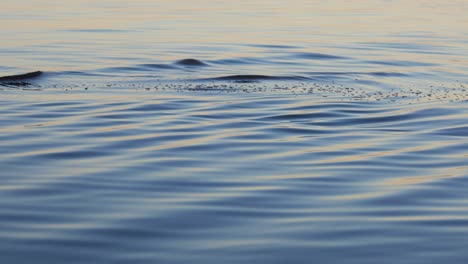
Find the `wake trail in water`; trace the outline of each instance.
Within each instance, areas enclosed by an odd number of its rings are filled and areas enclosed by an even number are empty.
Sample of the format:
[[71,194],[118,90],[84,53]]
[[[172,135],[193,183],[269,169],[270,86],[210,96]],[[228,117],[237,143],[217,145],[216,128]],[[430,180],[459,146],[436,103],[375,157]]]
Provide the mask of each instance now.
[[[353,58],[333,54],[300,52],[262,57],[250,57],[211,59],[188,58],[168,61],[149,61],[145,63],[117,65],[94,69],[51,71],[47,71],[47,78],[37,78],[45,75],[43,71],[36,71],[0,77],[0,86],[4,89],[29,88],[72,90],[76,88],[90,89],[90,88],[109,91],[117,89],[121,92],[125,90],[132,90],[190,92],[238,92],[312,94],[322,97],[340,98],[344,100],[375,101],[458,101],[468,100],[468,86],[463,79],[453,81],[446,79],[443,83],[436,78],[437,76],[411,69],[415,67],[429,67],[434,65],[419,64],[409,61],[382,60],[380,64],[384,65],[389,64],[391,68],[382,68],[370,70],[366,68],[353,70],[339,68],[342,62],[358,62]],[[321,70],[313,65],[321,62],[335,60],[333,69]],[[272,71],[265,71],[264,67],[271,67]],[[296,66],[278,67],[283,64]],[[371,61],[375,65],[377,61]],[[420,76],[426,76],[425,80]]]

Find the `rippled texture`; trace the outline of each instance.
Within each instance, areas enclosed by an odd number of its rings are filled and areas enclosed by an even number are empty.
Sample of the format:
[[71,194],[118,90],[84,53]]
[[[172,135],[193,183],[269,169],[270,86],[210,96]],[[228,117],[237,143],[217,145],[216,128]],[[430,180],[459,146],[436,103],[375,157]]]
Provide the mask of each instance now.
[[23,263],[35,258],[41,263],[137,262],[142,263],[237,263],[241,261],[258,262],[308,262],[313,258],[321,262],[374,263],[424,263],[429,259],[436,262],[464,263],[468,241],[468,197],[466,193],[468,170],[468,106],[466,102],[450,104],[393,105],[372,103],[320,101],[312,96],[199,95],[161,94],[155,95],[45,95],[39,94],[18,98],[8,96],[1,104],[1,142],[2,180],[0,207],[1,259],[9,263]]
[[52,0],[17,0],[3,2],[0,10],[2,39],[0,49],[0,263],[330,263],[466,263],[468,258],[468,45],[466,1],[349,1],[272,1],[256,0],[232,2],[211,0],[181,1],[125,0],[78,1],[62,4]]

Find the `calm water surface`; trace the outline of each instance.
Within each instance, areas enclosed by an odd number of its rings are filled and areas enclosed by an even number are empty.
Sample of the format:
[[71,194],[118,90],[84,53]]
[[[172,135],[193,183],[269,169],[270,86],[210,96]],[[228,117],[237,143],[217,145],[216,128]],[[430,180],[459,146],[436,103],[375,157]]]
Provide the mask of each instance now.
[[342,1],[227,1],[199,0],[181,3],[176,1],[116,0],[62,2],[51,0],[20,0],[3,2],[0,11],[0,253],[0,263],[408,263],[468,263],[468,32],[468,4],[464,1]]

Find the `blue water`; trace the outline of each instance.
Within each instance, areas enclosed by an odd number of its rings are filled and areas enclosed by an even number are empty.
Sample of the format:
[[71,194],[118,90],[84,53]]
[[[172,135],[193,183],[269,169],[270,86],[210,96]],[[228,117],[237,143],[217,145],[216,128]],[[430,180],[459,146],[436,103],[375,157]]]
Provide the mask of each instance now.
[[467,6],[465,1],[380,1],[360,0],[352,3],[294,0],[283,3],[259,0],[233,2],[197,0],[190,5],[173,1],[81,1],[59,5],[53,0],[17,0],[1,4],[0,82],[0,263],[406,263],[468,263],[468,63]]

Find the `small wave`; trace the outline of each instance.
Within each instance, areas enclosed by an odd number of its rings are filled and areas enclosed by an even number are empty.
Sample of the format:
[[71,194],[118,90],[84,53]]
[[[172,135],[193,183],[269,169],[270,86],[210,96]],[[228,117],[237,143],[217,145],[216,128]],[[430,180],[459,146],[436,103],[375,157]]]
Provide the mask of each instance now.
[[222,65],[245,65],[254,64],[265,63],[267,62],[263,59],[257,58],[231,58],[229,59],[222,59],[210,61],[210,63]]
[[149,64],[141,64],[126,66],[116,66],[103,68],[96,70],[99,72],[110,73],[114,75],[116,74],[119,75],[130,73],[141,72],[152,72],[156,70],[172,70],[180,68],[178,67],[173,65],[165,64],[157,64],[151,63]]
[[137,65],[137,66],[146,68],[151,69],[174,69],[178,68],[171,65],[163,64],[139,64],[141,65]]
[[363,72],[353,71],[345,72],[347,71],[343,72],[307,72],[306,74],[313,76],[322,76],[320,77],[329,76],[334,76],[332,77],[351,75],[349,76],[356,75],[366,75],[384,77],[403,77],[408,76],[408,74],[397,72]]
[[262,48],[280,49],[295,49],[299,48],[298,46],[286,45],[281,45],[263,44],[253,44],[251,45],[246,45],[248,46]]
[[109,76],[109,75],[96,72],[82,71],[59,71],[57,72],[48,72],[48,76],[61,76],[65,75],[70,76],[79,76],[96,77],[105,77]]
[[207,66],[207,64],[199,60],[194,59],[190,58],[189,59],[185,59],[177,61],[176,64],[186,66]]
[[417,67],[432,66],[436,66],[439,64],[422,62],[410,61],[365,61],[365,63],[373,64],[390,66],[407,67]]
[[101,69],[99,70],[103,72],[118,73],[123,73],[142,72],[151,71],[153,70],[146,67],[138,66],[119,66],[115,67],[109,67]]
[[372,72],[367,74],[381,77],[403,77],[408,76],[407,74],[396,72]]
[[346,57],[339,56],[326,54],[318,53],[300,52],[302,53],[297,53],[293,54],[293,57],[297,58],[306,59],[320,60],[333,59],[346,59]]
[[442,129],[438,131],[439,134],[452,136],[463,137],[468,137],[468,126],[456,126],[458,127],[454,127]]
[[216,80],[225,81],[246,82],[252,82],[270,80],[280,80],[278,81],[285,80],[283,81],[292,80],[310,80],[309,78],[301,76],[279,76],[259,75],[227,75],[229,76],[224,76],[212,78],[204,79],[202,80]]

